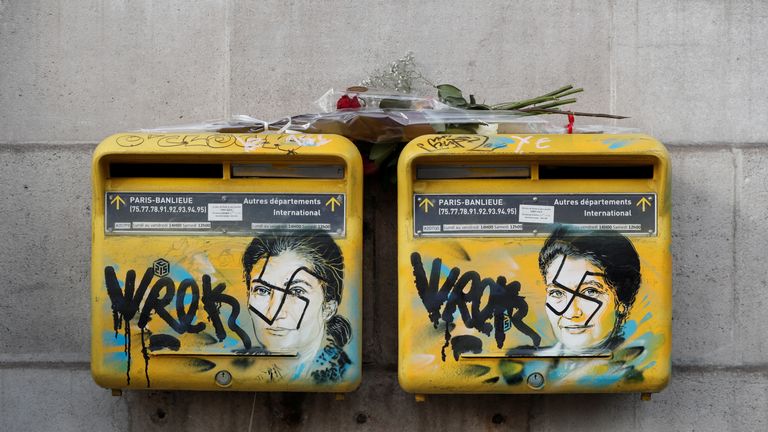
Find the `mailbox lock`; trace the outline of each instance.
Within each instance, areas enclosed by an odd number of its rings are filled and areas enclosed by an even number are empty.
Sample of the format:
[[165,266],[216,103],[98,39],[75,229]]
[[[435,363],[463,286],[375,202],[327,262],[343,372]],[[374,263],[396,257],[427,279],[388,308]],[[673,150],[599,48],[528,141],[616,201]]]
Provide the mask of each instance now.
[[216,384],[222,387],[227,387],[231,385],[232,381],[232,377],[231,373],[225,370],[224,370],[217,372],[215,376],[215,380]]
[[544,376],[540,372],[535,372],[530,374],[527,379],[527,383],[531,388],[536,389],[540,389],[544,386],[545,382]]

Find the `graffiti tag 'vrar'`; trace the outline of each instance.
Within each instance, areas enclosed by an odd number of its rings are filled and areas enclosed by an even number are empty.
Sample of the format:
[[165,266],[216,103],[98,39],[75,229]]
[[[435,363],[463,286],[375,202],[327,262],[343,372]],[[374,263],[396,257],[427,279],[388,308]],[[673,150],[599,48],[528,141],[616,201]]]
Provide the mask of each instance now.
[[[228,352],[242,360],[236,363],[244,367],[263,367],[255,379],[271,382],[287,379],[307,379],[320,384],[340,381],[353,362],[343,348],[351,341],[352,331],[349,321],[337,313],[343,295],[344,263],[341,250],[328,234],[314,231],[290,236],[269,233],[255,238],[245,247],[241,262],[245,286],[228,293],[226,282],[212,282],[212,275],[204,274],[199,281],[189,277],[178,282],[168,276],[170,263],[164,259],[156,259],[137,283],[137,271],[127,270],[121,282],[113,265],[104,268],[105,284],[111,303],[115,338],[123,329],[127,384],[131,379],[131,327],[136,326],[140,330],[141,352],[144,359],[146,383],[150,386],[149,360],[150,352],[164,350],[179,351],[183,348],[197,349],[197,356],[205,355],[206,347],[181,345],[197,343],[180,337],[185,334],[201,334],[206,346],[224,342],[233,335],[240,344]],[[159,318],[162,323],[153,326],[154,332],[148,329],[149,322]],[[289,360],[269,362],[268,357]],[[256,357],[266,358],[261,362],[251,361]],[[213,327],[215,336],[208,331],[209,326]],[[205,311],[203,319],[197,313]]]
[[515,135],[489,137],[477,135],[442,135],[429,138],[424,142],[420,142],[416,145],[423,150],[430,153],[453,150],[457,150],[471,152],[491,152],[502,149],[511,151],[515,153],[522,153],[531,148],[542,150],[550,148],[551,139],[545,137],[523,136],[513,136]]
[[[237,319],[240,312],[240,305],[234,297],[224,294],[225,284],[220,282],[213,288],[209,274],[202,277],[202,298],[199,285],[192,279],[185,279],[177,285],[170,277],[161,277],[152,284],[155,270],[151,267],[147,268],[136,288],[136,271],[128,270],[125,277],[124,289],[120,285],[114,267],[108,265],[105,269],[105,279],[107,291],[112,305],[113,323],[115,334],[123,327],[125,338],[125,350],[127,357],[126,376],[130,385],[131,349],[131,322],[139,312],[137,325],[141,332],[142,353],[144,358],[147,386],[150,386],[149,371],[149,355],[145,334],[148,323],[152,320],[153,313],[167,323],[176,334],[198,333],[204,330],[207,325],[201,322],[194,323],[201,302],[219,341],[223,341],[228,335],[220,316],[221,305],[226,304],[232,309],[227,321],[228,328],[238,336],[245,347],[250,348],[251,344],[250,338],[242,328],[238,326]],[[167,334],[152,334],[149,338],[149,346],[152,351],[166,348],[178,351],[181,342],[175,337]],[[188,290],[192,299],[190,305],[186,308],[184,300]],[[176,318],[168,310],[175,297]]]
[[424,150],[430,152],[434,152],[455,149],[472,149],[481,148],[489,138],[485,136],[475,135],[460,135],[456,136],[450,135],[445,135],[428,138],[426,143],[419,143],[418,146]]
[[[483,349],[479,339],[472,339],[465,336],[452,341],[451,333],[454,317],[454,313],[458,310],[465,325],[486,335],[494,332],[495,340],[499,349],[503,346],[505,339],[505,316],[521,332],[529,337],[535,346],[539,346],[541,337],[522,320],[528,314],[528,306],[523,297],[519,295],[521,287],[518,281],[507,282],[505,277],[500,276],[495,279],[483,278],[474,270],[462,274],[458,267],[453,267],[441,285],[442,260],[438,258],[433,260],[429,280],[419,253],[413,253],[410,258],[414,271],[416,288],[433,324],[437,329],[441,319],[445,325],[445,344],[442,349],[442,360],[446,358],[445,350],[452,342],[455,359],[466,349],[477,354]],[[480,303],[486,292],[488,300],[485,305]]]

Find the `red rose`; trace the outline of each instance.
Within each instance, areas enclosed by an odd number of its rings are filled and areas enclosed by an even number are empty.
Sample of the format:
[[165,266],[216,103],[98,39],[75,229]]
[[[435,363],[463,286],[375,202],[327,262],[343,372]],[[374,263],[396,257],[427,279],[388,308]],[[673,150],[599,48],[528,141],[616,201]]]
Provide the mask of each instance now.
[[339,109],[356,108],[360,108],[361,106],[357,96],[350,97],[345,94],[337,101],[336,108]]
[[363,161],[363,169],[364,175],[370,175],[374,174],[378,171],[379,167],[371,160],[364,156]]

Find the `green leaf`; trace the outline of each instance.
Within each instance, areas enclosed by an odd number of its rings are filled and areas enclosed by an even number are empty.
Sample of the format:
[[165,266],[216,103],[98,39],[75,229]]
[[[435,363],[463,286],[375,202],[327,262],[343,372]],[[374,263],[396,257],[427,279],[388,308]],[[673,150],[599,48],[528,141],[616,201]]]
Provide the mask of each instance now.
[[453,107],[461,108],[465,108],[469,105],[467,101],[462,97],[458,97],[450,96],[443,99],[443,102]]
[[396,144],[389,142],[383,142],[381,143],[377,143],[372,146],[369,156],[369,158],[375,162],[381,162],[395,150]]
[[463,99],[463,95],[461,90],[453,85],[447,84],[442,84],[435,86],[438,90],[438,98],[443,99],[450,97],[457,97]]

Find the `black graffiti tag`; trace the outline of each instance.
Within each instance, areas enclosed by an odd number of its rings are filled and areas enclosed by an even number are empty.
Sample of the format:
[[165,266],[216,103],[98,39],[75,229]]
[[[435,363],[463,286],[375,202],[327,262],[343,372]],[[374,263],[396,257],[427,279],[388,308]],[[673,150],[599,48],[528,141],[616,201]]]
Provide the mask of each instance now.
[[204,275],[202,279],[203,281],[203,305],[216,331],[217,338],[221,341],[226,337],[226,332],[223,326],[219,315],[219,311],[222,303],[228,304],[231,308],[231,313],[227,322],[228,326],[241,340],[246,350],[251,348],[251,341],[247,334],[242,328],[237,325],[237,318],[240,312],[240,307],[238,301],[233,297],[222,293],[226,286],[223,282],[219,284],[211,290],[211,280],[209,275]]
[[428,138],[426,143],[421,142],[416,145],[427,152],[436,152],[454,149],[463,149],[471,151],[476,150],[482,147],[488,139],[488,136],[468,135],[442,135]]
[[[498,348],[502,347],[505,340],[504,319],[506,315],[517,330],[531,338],[535,347],[540,345],[541,337],[522,320],[528,314],[528,306],[524,297],[519,295],[521,287],[518,281],[507,282],[506,278],[502,276],[495,278],[481,278],[477,272],[471,271],[462,274],[458,266],[451,269],[444,281],[440,284],[442,261],[439,257],[433,260],[430,274],[428,279],[419,253],[413,252],[411,258],[417,291],[435,328],[439,325],[441,319],[445,324],[445,344],[442,350],[442,359],[446,358],[445,350],[451,341],[450,331],[453,325],[454,315],[457,310],[465,326],[487,335],[493,332]],[[487,292],[488,301],[483,306],[482,301]]]
[[[120,328],[124,328],[125,340],[125,351],[127,355],[126,381],[130,385],[131,349],[131,341],[130,324],[138,312],[139,316],[136,324],[141,331],[142,352],[145,362],[145,373],[148,387],[150,384],[148,371],[149,355],[145,339],[145,331],[154,314],[159,317],[178,334],[202,332],[206,327],[206,323],[200,322],[194,323],[200,302],[207,314],[219,341],[223,341],[228,335],[220,316],[221,304],[226,304],[232,309],[226,326],[238,336],[247,350],[251,347],[251,341],[246,332],[236,323],[241,309],[238,302],[234,297],[222,293],[227,285],[220,283],[212,288],[210,275],[202,276],[202,298],[197,282],[192,279],[185,279],[178,284],[178,291],[175,283],[170,277],[161,277],[148,289],[154,277],[153,269],[147,267],[137,289],[135,284],[136,273],[133,269],[126,272],[124,288],[121,288],[114,267],[108,266],[105,270],[105,283],[112,306],[113,326],[116,335]],[[158,348],[165,346],[178,349],[179,341],[171,335],[152,335],[151,340],[161,344],[157,345],[150,343],[150,347]],[[191,298],[189,309],[185,308],[184,299],[189,290]],[[175,296],[175,318],[167,309],[173,301]],[[143,298],[144,304],[140,306]]]

